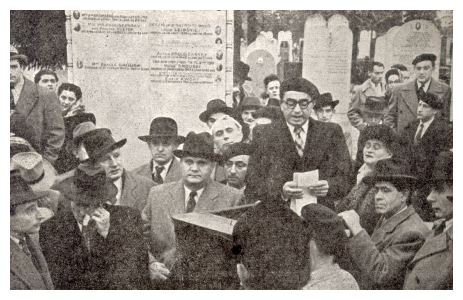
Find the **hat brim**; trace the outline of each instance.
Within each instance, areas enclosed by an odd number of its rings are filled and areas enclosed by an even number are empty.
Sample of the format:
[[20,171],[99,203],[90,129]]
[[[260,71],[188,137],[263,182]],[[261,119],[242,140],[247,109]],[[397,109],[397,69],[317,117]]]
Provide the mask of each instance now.
[[367,176],[363,178],[363,182],[368,185],[373,185],[378,182],[393,182],[391,183],[398,182],[405,182],[410,185],[415,186],[417,185],[418,181],[416,177],[407,175],[393,175],[383,176],[379,175],[377,176]]
[[213,161],[218,162],[222,161],[222,157],[220,154],[210,153],[193,152],[176,149],[178,150],[174,150],[173,153],[176,157],[180,158],[188,156],[194,157],[198,157],[207,159]]
[[219,107],[221,108],[216,108],[211,110],[207,110],[203,112],[199,115],[199,118],[202,122],[207,123],[209,116],[215,113],[221,112],[226,114],[231,115],[233,114],[233,108],[229,107]]
[[49,190],[56,180],[56,175],[57,173],[55,169],[50,162],[43,158],[43,162],[44,176],[38,183],[34,184],[30,184],[31,189],[35,192],[43,192]]
[[20,54],[16,54],[14,55],[10,55],[10,60],[20,60],[24,62],[26,65],[28,62],[28,57],[26,55]]
[[179,144],[181,144],[185,142],[185,138],[184,136],[164,135],[147,135],[143,136],[140,136],[137,138],[144,142],[151,142],[156,140],[160,138],[175,138],[176,142]]
[[123,139],[109,146],[104,148],[97,152],[93,154],[94,155],[87,160],[85,161],[91,162],[95,162],[106,154],[114,150],[122,147],[126,144],[127,140],[126,138]]
[[116,186],[114,184],[107,182],[95,193],[91,193],[88,191],[83,191],[78,189],[74,182],[74,177],[70,177],[60,183],[59,191],[65,198],[79,205],[98,205],[113,200],[116,196],[118,191]]

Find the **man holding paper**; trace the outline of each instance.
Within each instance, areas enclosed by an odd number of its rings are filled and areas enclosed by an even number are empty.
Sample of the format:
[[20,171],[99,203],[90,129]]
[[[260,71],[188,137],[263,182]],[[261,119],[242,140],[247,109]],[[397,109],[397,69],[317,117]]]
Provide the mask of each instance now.
[[[351,163],[346,143],[340,126],[333,123],[324,123],[310,118],[314,102],[319,96],[319,92],[316,86],[304,78],[293,78],[282,83],[280,90],[280,107],[284,118],[268,125],[253,139],[255,151],[250,160],[246,180],[245,198],[263,201],[279,201],[293,199],[302,199],[304,195],[301,185],[293,180],[295,172],[301,173],[318,170],[318,178],[311,180],[304,185],[312,196],[317,197],[317,202],[334,209],[333,200],[341,198],[347,194],[352,186],[350,179]],[[308,174],[307,178],[314,178]]]

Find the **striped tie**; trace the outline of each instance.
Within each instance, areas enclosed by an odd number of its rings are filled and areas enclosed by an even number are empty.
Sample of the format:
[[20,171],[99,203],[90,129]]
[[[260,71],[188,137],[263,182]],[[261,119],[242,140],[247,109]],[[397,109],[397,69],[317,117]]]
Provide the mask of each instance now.
[[302,138],[302,134],[303,130],[301,126],[299,126],[294,128],[295,137],[295,141],[296,149],[300,157],[304,156],[303,155],[304,147],[304,143]]

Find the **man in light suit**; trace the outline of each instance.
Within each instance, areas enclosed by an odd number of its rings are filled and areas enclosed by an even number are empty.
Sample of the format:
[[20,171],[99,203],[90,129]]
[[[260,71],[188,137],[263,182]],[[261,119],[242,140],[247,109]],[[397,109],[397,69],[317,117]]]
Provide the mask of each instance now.
[[42,212],[42,208],[38,208],[37,201],[46,195],[41,192],[34,193],[23,178],[19,176],[11,176],[10,179],[10,289],[15,290],[29,290],[50,289],[54,288],[46,262],[41,249],[37,242],[30,236],[37,234],[44,219]]
[[153,119],[150,126],[149,135],[141,136],[137,137],[141,140],[147,143],[153,159],[148,163],[141,166],[133,170],[132,172],[150,179],[159,184],[177,181],[182,177],[180,164],[177,158],[173,155],[173,151],[177,149],[178,146],[184,142],[185,138],[178,135],[177,123],[173,119],[165,117],[160,117]]
[[281,96],[280,107],[284,117],[268,125],[263,125],[261,132],[253,137],[254,152],[249,162],[246,178],[246,185],[245,194],[247,202],[266,201],[277,201],[302,198],[303,192],[293,181],[293,172],[319,171],[319,181],[310,187],[311,193],[318,198],[319,203],[334,209],[334,200],[341,198],[349,192],[353,183],[349,182],[351,166],[351,161],[342,130],[338,124],[322,122],[309,118],[315,101],[319,96],[317,87],[304,78],[295,78],[283,82],[280,89]]
[[176,245],[174,227],[171,217],[176,214],[223,209],[237,205],[242,197],[242,192],[214,181],[210,177],[214,162],[219,161],[222,157],[214,152],[212,137],[207,133],[198,133],[190,132],[187,137],[182,150],[175,150],[174,154],[181,158],[182,174],[182,180],[153,187],[150,192],[146,206],[141,213],[148,229],[147,233],[150,241],[150,248],[152,255],[151,263],[152,279],[166,279],[176,259],[175,251]]
[[16,116],[24,120],[23,124],[26,129],[26,136],[23,136],[43,157],[52,163],[57,159],[60,149],[64,143],[65,131],[63,118],[61,114],[61,108],[56,93],[44,88],[38,86],[24,77],[23,71],[27,62],[27,56],[18,53],[17,49],[11,46],[10,51],[10,114],[12,118]]
[[384,119],[384,123],[395,128],[400,135],[405,126],[417,118],[418,98],[425,93],[431,93],[437,96],[443,102],[443,108],[441,114],[443,118],[448,120],[450,115],[451,92],[451,88],[445,84],[433,78],[432,74],[435,68],[436,55],[432,54],[420,54],[412,61],[416,75],[416,80],[404,84],[396,87],[393,91],[389,104],[388,111],[385,115]]

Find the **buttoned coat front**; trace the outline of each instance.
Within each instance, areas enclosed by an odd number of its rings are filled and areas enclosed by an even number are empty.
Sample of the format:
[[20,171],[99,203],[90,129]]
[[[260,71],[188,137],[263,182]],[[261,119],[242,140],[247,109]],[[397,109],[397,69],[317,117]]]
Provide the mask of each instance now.
[[[170,268],[173,264],[175,260],[175,255],[176,239],[173,222],[171,217],[177,214],[181,214],[186,212],[184,184],[182,180],[160,185],[152,188],[149,195],[147,205],[142,212],[142,218],[146,225],[145,229],[150,241],[150,249],[157,260],[163,262]],[[242,196],[242,192],[236,189],[229,187],[217,182],[210,180],[204,189],[196,204],[194,211],[199,212],[217,210],[235,206],[240,203]]]
[[411,261],[423,243],[429,231],[422,220],[411,206],[403,211],[393,216],[383,224],[376,227],[371,236],[371,237],[363,230],[349,240],[348,247],[349,254],[357,269],[353,272],[361,289],[402,289],[407,264]]

